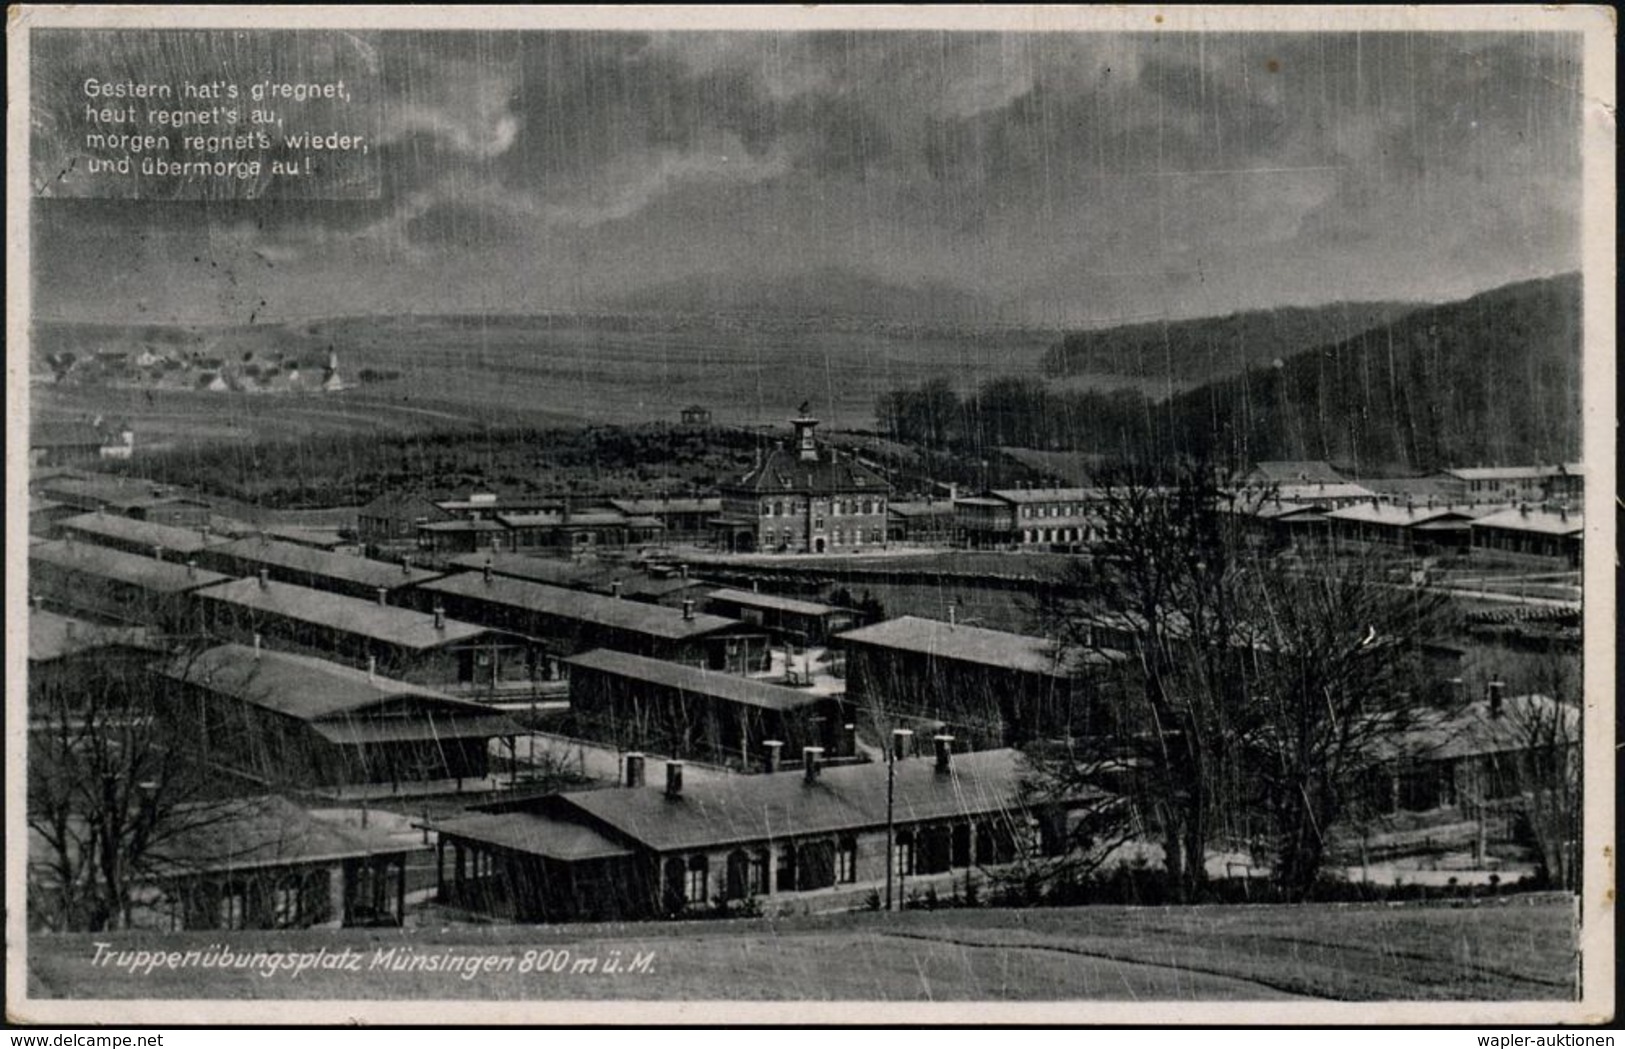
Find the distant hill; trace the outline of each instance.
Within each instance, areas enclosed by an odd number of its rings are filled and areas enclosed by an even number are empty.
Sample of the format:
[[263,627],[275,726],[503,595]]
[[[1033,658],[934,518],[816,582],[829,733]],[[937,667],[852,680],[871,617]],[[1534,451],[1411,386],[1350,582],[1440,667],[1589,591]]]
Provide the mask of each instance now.
[[1188,383],[1212,381],[1320,346],[1338,342],[1417,310],[1421,304],[1397,302],[1358,302],[1304,308],[1289,307],[1180,321],[1146,323],[1068,333],[1047,352],[1044,361],[1045,373],[1053,378],[1084,374],[1130,376]]
[[736,274],[694,274],[654,284],[603,303],[610,308],[638,313],[775,315],[793,317],[828,316],[861,317],[881,320],[959,323],[980,321],[997,322],[997,309],[992,303],[962,288],[941,282],[901,283],[857,271],[828,267],[792,274],[742,278]]
[[1364,471],[1401,469],[1428,470],[1454,465],[1571,461],[1579,457],[1581,425],[1582,300],[1578,273],[1504,286],[1459,302],[1415,309],[1389,323],[1286,359],[1281,367],[1250,367],[1245,373],[1177,395],[1166,406],[1178,446],[1204,447],[1241,462],[1263,459],[1323,459]]

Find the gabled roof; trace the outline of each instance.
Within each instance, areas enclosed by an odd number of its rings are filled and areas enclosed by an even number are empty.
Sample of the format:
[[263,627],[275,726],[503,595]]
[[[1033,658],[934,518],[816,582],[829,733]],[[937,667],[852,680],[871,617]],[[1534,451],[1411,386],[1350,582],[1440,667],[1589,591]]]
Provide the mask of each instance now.
[[1579,512],[1554,512],[1542,509],[1507,508],[1479,518],[1471,522],[1471,528],[1492,528],[1552,535],[1578,535],[1584,532],[1583,515]]
[[1467,521],[1471,516],[1463,510],[1446,507],[1409,506],[1389,503],[1359,503],[1326,513],[1327,520],[1343,520],[1406,527],[1442,521]]
[[827,695],[776,685],[735,674],[701,669],[681,664],[605,649],[599,649],[564,660],[568,665],[671,688],[693,695],[715,697],[739,704],[776,711],[792,710],[829,699]]
[[508,526],[495,520],[483,519],[472,520],[454,519],[420,522],[417,527],[419,531],[440,534],[453,534],[461,532],[508,532]]
[[158,559],[81,541],[56,540],[32,544],[27,551],[30,561],[140,587],[158,593],[178,593],[227,581],[229,576],[191,567],[179,562]]
[[555,558],[493,551],[460,555],[449,562],[456,567],[481,571],[489,563],[494,574],[562,587],[610,593],[615,582],[620,582],[622,597],[661,597],[687,589],[712,586],[698,580],[674,576],[664,579],[652,578],[638,571],[636,566],[617,562],[597,561],[568,561]]
[[175,830],[153,849],[154,877],[185,876],[405,853],[412,849],[380,832],[347,827],[320,819],[280,796],[259,796],[177,806],[172,824]]
[[671,498],[609,499],[609,504],[626,515],[659,515],[671,513],[695,514],[702,513],[716,513],[721,511],[721,497],[697,498]]
[[1581,719],[1579,708],[1539,693],[1505,698],[1500,715],[1492,714],[1488,700],[1475,701],[1452,713],[1438,712],[1423,716],[1419,723],[1398,739],[1384,741],[1381,748],[1385,757],[1442,760],[1521,750],[1563,742],[1580,743]]
[[528,555],[503,552],[462,554],[450,560],[450,565],[481,572],[488,563],[494,574],[567,587],[587,585],[597,580],[603,573],[603,567],[598,564],[538,557]]
[[[715,777],[686,784],[680,797],[669,798],[661,787],[626,787],[559,795],[555,802],[566,810],[572,809],[653,851],[666,852],[872,828],[886,824],[888,769],[883,762],[824,768],[818,779],[809,784],[799,770],[763,775]],[[938,773],[931,758],[903,760],[895,765],[894,814],[899,824],[1006,812],[1019,804],[1024,767],[1018,751],[1005,749],[953,754],[949,773]]]
[[700,636],[738,625],[736,620],[698,612],[686,620],[680,610],[493,574],[488,583],[479,571],[450,576],[424,584],[422,590],[433,593],[444,593],[518,609],[646,635],[664,640],[678,640]]
[[458,816],[435,822],[433,828],[450,836],[483,842],[514,851],[566,861],[629,857],[635,854],[633,850],[588,825],[555,818],[543,813],[523,811]]
[[63,500],[91,504],[133,504],[156,499],[183,498],[196,498],[196,493],[175,486],[158,484],[140,479],[90,472],[64,474],[49,478],[35,478],[44,493]]
[[930,502],[922,501],[892,501],[887,504],[888,513],[903,517],[942,516],[952,516],[955,504],[949,499]]
[[[510,528],[585,527],[600,526],[631,525],[635,523],[617,510],[574,511],[566,517],[562,511],[548,511],[517,513],[501,512],[496,514],[496,519]],[[661,524],[655,520],[654,525]]]
[[270,537],[297,545],[326,550],[331,550],[342,545],[344,541],[335,530],[318,529],[287,525],[273,525],[264,528],[264,533]]
[[780,611],[803,616],[823,616],[846,610],[838,607],[818,602],[807,601],[773,594],[725,588],[712,591],[708,596],[714,600],[747,607]]
[[351,554],[339,553],[266,537],[251,537],[232,541],[212,548],[211,554],[232,558],[249,566],[267,566],[341,581],[372,589],[380,587],[390,590],[423,582],[445,574],[438,571],[365,558]]
[[402,700],[419,700],[449,717],[488,718],[492,711],[476,703],[461,700],[421,686],[369,674],[365,671],[311,657],[236,644],[222,644],[192,656],[173,659],[163,670],[164,676],[307,721],[361,713]]
[[1444,473],[1462,480],[1536,480],[1548,477],[1565,475],[1584,476],[1584,466],[1579,463],[1528,465],[1496,467],[1466,467],[1446,469]]
[[903,616],[837,635],[835,640],[841,643],[870,645],[919,653],[942,659],[981,664],[997,668],[1052,675],[1065,675],[1067,659],[1057,643],[1041,638],[911,616]]
[[77,533],[91,539],[110,539],[125,543],[135,544],[147,549],[159,547],[176,555],[189,555],[208,548],[218,547],[228,542],[227,537],[210,534],[206,536],[199,530],[138,520],[118,514],[92,512],[63,519],[59,524],[59,528]]
[[1219,511],[1254,517],[1263,520],[1279,520],[1304,516],[1318,519],[1323,512],[1321,508],[1303,503],[1272,499],[1267,499],[1262,501],[1246,501],[1221,505]]
[[107,626],[36,608],[28,611],[28,659],[30,663],[45,663],[71,656],[112,647],[121,647],[155,653],[161,652],[163,648],[148,639],[146,631],[140,628]]
[[1278,489],[1281,500],[1311,504],[1321,500],[1370,499],[1376,494],[1362,485],[1348,482],[1302,484],[1281,484]]
[[760,463],[738,480],[725,485],[728,490],[761,493],[782,492],[792,494],[838,493],[883,495],[890,491],[889,483],[869,468],[827,448],[820,448],[817,460],[809,461],[800,459],[798,453],[778,445],[766,454]]
[[1431,499],[1447,504],[1452,498],[1461,499],[1459,489],[1451,479],[1436,475],[1431,477],[1409,478],[1363,478],[1358,482],[1375,494],[1391,497],[1408,497],[1416,501],[1425,501]]
[[1255,476],[1269,483],[1281,484],[1311,482],[1340,483],[1347,480],[1326,461],[1318,460],[1303,461],[1265,461],[1257,463],[1249,476]]
[[1099,500],[1105,497],[1105,492],[1098,488],[1072,487],[1074,488],[1036,488],[991,490],[988,494],[1005,502],[1017,504],[1059,502],[1083,502]]
[[436,628],[433,614],[389,605],[379,605],[376,601],[285,583],[248,578],[231,581],[198,592],[199,601],[214,602],[292,619],[379,641],[402,648],[428,650],[491,633],[487,628],[446,617],[443,628]]
[[423,495],[403,492],[387,492],[357,510],[358,517],[399,517],[409,515],[415,518],[424,517],[434,520],[444,520],[452,515]]
[[563,505],[564,501],[561,497],[533,495],[525,496],[490,493],[476,493],[470,498],[439,500],[434,504],[448,512],[470,511],[493,512],[517,512],[555,508]]

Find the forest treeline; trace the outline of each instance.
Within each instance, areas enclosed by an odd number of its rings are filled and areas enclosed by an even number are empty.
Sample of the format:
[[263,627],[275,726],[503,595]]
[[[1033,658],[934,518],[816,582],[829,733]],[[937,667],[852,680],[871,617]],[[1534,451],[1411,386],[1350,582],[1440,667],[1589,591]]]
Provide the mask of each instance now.
[[1581,291],[1579,275],[1570,274],[1502,287],[1460,302],[1420,309],[1342,340],[1160,400],[1132,390],[1102,391],[1053,388],[1038,378],[997,378],[962,396],[944,379],[886,393],[877,398],[876,415],[880,432],[896,440],[979,458],[1005,445],[1091,453],[1115,460],[1150,462],[1196,457],[1237,466],[1268,459],[1325,459],[1362,472],[1424,472],[1455,465],[1564,461],[1578,459],[1580,443]]
[[1331,345],[1420,309],[1424,304],[1395,302],[1354,302],[1312,307],[1288,307],[1169,322],[1150,322],[1068,333],[1045,353],[1044,373],[1052,377],[1105,374],[1167,380],[1182,384],[1215,381],[1250,367],[1260,368],[1315,347]]

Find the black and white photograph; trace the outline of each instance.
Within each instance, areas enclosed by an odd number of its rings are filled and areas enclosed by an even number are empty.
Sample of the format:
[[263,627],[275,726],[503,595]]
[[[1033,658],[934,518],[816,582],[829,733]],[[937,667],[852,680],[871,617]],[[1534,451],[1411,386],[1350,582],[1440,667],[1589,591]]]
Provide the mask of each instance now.
[[12,8],[9,22],[6,552],[8,1019],[22,1023],[990,1023],[1598,1023],[1614,1015],[1614,18],[1603,7],[1389,8]]

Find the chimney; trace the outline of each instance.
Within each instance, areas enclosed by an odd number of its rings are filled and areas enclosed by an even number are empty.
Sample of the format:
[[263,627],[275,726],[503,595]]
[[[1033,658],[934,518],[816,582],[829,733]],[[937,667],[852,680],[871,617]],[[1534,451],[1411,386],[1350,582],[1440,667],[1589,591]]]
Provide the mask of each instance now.
[[261,589],[268,589],[269,577],[269,572],[267,568],[260,568],[258,571],[258,582]]
[[1447,684],[1450,698],[1454,703],[1460,704],[1465,702],[1466,696],[1466,684],[1463,678],[1459,677],[1448,678]]
[[805,782],[811,784],[818,780],[821,769],[821,760],[825,749],[820,746],[804,746],[803,751],[803,769]]
[[369,682],[376,682],[377,660],[375,655],[369,655],[367,662],[367,673]]
[[765,765],[765,771],[770,774],[780,772],[783,742],[779,740],[765,740],[763,745],[766,752]]
[[1565,523],[1568,521],[1568,513],[1567,506],[1564,505],[1559,507],[1558,511],[1561,521]]
[[679,574],[681,579],[687,580],[689,576],[689,570],[688,565],[685,563],[679,566]]
[[758,593],[760,589],[759,584],[759,580],[753,577],[752,582],[752,593]]
[[611,596],[618,599],[622,597],[622,591],[623,585],[620,579],[611,580],[610,589],[611,587]]
[[685,621],[692,621],[694,617],[694,601],[690,598],[685,598],[682,603],[682,616]]
[[164,560],[164,547],[160,544],[154,544],[152,551],[152,555],[155,560],[162,561]]
[[406,576],[410,576],[412,570],[410,557],[403,557],[401,561],[402,574]]
[[956,625],[957,617],[957,605],[951,602],[948,608],[948,622],[951,628]]
[[262,646],[262,635],[258,632],[254,632],[252,636],[252,642],[254,658],[258,660],[261,654]]
[[444,631],[446,627],[445,609],[442,606],[436,605],[433,610],[434,627],[438,631]]
[[642,752],[632,752],[625,755],[624,776],[625,786],[631,788],[641,787],[645,786],[646,757]]
[[855,757],[857,753],[857,736],[856,725],[852,723],[847,723],[842,725],[842,732],[840,756],[847,757]]
[[899,728],[892,731],[892,756],[894,760],[899,761],[904,760],[908,755],[908,748],[910,740],[913,735],[912,730]]
[[387,604],[387,587],[380,586],[376,588],[377,605],[384,606]]
[[1489,682],[1487,692],[1490,718],[1498,718],[1502,715],[1505,692],[1505,683],[1497,676]]
[[666,784],[665,793],[668,798],[677,798],[681,796],[683,787],[683,761],[671,760],[666,763]]
[[942,774],[949,773],[951,766],[951,747],[955,737],[948,735],[940,734],[933,736],[933,742],[935,746],[935,768],[937,773]]
[[493,580],[493,568],[489,558],[484,564],[482,569],[483,581],[486,585],[490,585]]

